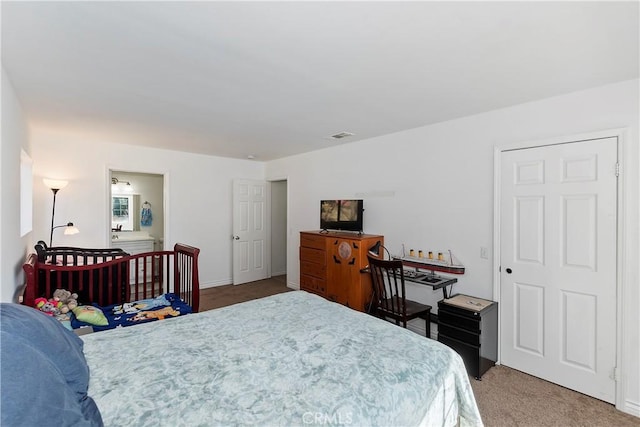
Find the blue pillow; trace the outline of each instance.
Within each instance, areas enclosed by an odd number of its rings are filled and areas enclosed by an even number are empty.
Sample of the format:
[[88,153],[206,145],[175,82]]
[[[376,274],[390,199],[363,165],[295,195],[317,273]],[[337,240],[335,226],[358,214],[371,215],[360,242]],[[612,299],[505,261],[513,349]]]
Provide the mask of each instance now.
[[26,422],[31,417],[46,417],[50,423],[51,417],[60,412],[67,413],[73,418],[81,414],[96,425],[102,425],[101,417],[92,399],[87,396],[89,369],[83,353],[83,341],[72,332],[66,329],[59,321],[32,308],[16,304],[2,303],[0,307],[0,330],[2,337],[0,348],[0,368],[2,407],[2,425],[27,424],[35,425],[39,422]]
[[59,425],[64,426],[103,426],[102,419],[95,403],[89,396],[79,399],[77,393],[70,387],[62,373],[46,355],[31,345],[26,339],[5,331],[4,326],[0,334],[1,349],[0,384],[1,407],[0,425],[17,426]]

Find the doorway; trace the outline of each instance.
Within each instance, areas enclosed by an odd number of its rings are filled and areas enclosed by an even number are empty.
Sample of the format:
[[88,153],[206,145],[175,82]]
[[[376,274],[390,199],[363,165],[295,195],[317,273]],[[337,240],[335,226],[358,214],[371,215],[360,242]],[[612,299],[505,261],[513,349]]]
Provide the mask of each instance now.
[[271,272],[272,276],[283,277],[286,284],[287,264],[287,180],[270,181],[271,187]]
[[617,137],[557,141],[552,144],[536,144],[501,150],[496,157],[497,213],[498,291],[500,306],[500,358],[502,364],[611,403],[616,401],[615,371],[617,356],[616,332],[618,315],[617,299],[618,180],[617,171],[619,142]]
[[164,250],[165,230],[166,221],[164,209],[165,204],[164,175],[160,174],[114,170],[109,170],[110,187],[108,205],[110,209],[108,217],[109,222],[108,227],[110,244],[115,241],[119,243],[136,238],[145,238],[149,236],[153,238],[153,250]]

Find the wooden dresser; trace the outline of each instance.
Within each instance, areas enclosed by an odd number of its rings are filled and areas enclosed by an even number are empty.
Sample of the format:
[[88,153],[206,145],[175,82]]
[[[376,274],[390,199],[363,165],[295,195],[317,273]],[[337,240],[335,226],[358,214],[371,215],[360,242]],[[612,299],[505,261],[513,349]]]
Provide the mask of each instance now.
[[302,231],[300,235],[300,283],[301,289],[321,296],[360,311],[365,311],[372,292],[370,274],[359,271],[368,265],[367,256],[368,250],[378,242],[384,245],[384,237],[380,235],[372,235],[338,232]]

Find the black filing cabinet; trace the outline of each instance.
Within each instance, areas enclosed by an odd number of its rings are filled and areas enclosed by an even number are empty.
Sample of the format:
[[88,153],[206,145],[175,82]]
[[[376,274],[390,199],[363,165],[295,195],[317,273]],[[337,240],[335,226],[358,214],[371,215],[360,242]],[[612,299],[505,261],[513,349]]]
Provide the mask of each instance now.
[[438,340],[457,351],[463,359],[469,374],[479,380],[490,367],[494,366],[497,359],[497,338],[498,316],[497,303],[495,302],[465,295],[459,294],[438,302]]

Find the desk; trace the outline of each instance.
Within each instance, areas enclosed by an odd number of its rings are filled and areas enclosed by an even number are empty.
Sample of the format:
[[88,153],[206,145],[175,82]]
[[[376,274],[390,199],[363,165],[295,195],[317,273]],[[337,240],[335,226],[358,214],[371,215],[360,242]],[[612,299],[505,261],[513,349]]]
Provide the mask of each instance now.
[[[447,292],[447,287],[457,282],[457,279],[436,275],[435,271],[453,274],[464,274],[465,270],[464,266],[453,263],[453,256],[450,263],[440,261],[421,258],[409,257],[395,257],[394,255],[393,259],[402,261],[404,269],[405,280],[430,286],[434,289],[442,289],[444,298],[449,298],[452,292]],[[427,270],[431,272],[429,273],[419,270]]]
[[[415,270],[409,269],[414,266],[407,267],[407,264],[403,261],[404,280],[410,282],[430,286],[434,289],[442,289],[444,298],[449,298],[451,291],[447,292],[447,287],[457,282],[457,279],[448,277],[440,276],[433,273],[429,273],[418,271],[417,268]],[[360,270],[360,273],[370,273],[370,269],[367,267]]]
[[441,276],[435,274],[422,272],[414,270],[410,270],[405,267],[404,270],[404,275],[405,281],[431,286],[434,289],[442,289],[444,298],[446,299],[450,297],[451,291],[447,292],[447,287],[457,282],[457,278],[452,278]]

